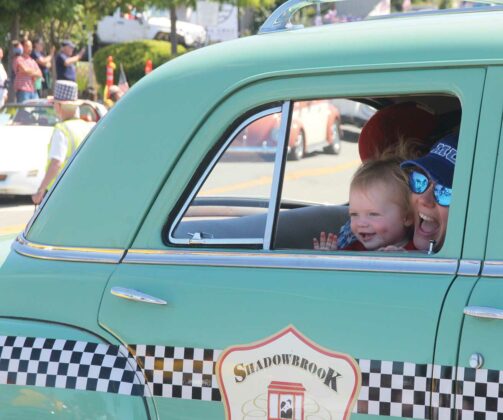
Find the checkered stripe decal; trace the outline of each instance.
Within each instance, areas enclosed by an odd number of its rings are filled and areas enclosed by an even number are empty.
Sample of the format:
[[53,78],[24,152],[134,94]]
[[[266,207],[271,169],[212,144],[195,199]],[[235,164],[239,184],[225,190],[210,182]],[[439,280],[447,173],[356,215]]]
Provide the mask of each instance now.
[[143,370],[151,395],[164,397],[213,401],[220,401],[221,397],[215,373],[216,362],[221,351],[208,349],[177,347],[170,347],[150,345],[129,346],[132,353],[136,358],[138,364]]
[[[130,395],[220,401],[221,397],[215,373],[215,364],[222,350],[150,345],[131,345],[128,349],[122,346],[58,339],[0,336],[0,384],[29,385],[115,393]],[[353,413],[423,419],[449,419],[454,411],[458,419],[472,419],[503,420],[503,371],[399,362],[358,359],[362,375],[361,391]]]
[[131,395],[144,395],[145,384],[141,380],[142,376],[137,367],[134,359],[128,356],[126,347],[71,340],[42,338],[0,336],[0,384],[32,385],[36,386],[106,392]]
[[429,392],[431,388],[431,365],[424,365],[402,362],[367,360],[360,359],[358,361],[362,375],[362,383],[359,398],[352,412],[364,414],[382,415],[424,419],[428,418],[429,398]]
[[456,397],[456,410],[459,418],[464,419],[470,418],[503,420],[503,371],[480,369],[464,368],[460,367],[456,369],[451,369],[457,371],[456,380],[454,381]]
[[358,360],[362,375],[362,384],[360,394],[353,412],[363,414],[381,415],[423,419],[449,419],[455,407],[456,418],[463,419],[472,419],[503,420],[503,371],[445,366],[399,362],[368,360]]

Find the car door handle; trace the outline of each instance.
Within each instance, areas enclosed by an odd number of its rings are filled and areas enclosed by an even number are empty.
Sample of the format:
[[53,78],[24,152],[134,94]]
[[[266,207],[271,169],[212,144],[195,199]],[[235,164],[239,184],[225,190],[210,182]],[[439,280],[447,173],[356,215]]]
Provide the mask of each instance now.
[[497,308],[477,306],[468,306],[464,308],[464,314],[467,315],[478,318],[499,319],[503,320],[503,310]]
[[160,305],[166,305],[167,303],[166,301],[149,295],[136,290],[127,288],[119,287],[113,287],[111,290],[111,294],[118,297],[125,299],[141,302]]

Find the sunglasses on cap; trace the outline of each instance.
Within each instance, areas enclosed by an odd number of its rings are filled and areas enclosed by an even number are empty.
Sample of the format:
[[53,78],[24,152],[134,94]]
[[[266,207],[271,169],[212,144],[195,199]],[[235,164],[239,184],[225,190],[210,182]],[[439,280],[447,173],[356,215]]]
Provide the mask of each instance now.
[[[416,171],[410,171],[409,174],[409,186],[411,191],[416,194],[422,194],[427,191],[429,187],[432,182],[427,176],[420,172]],[[452,194],[452,188],[449,188],[437,183],[434,184],[433,192],[434,198],[437,203],[442,206],[447,207],[451,204]]]

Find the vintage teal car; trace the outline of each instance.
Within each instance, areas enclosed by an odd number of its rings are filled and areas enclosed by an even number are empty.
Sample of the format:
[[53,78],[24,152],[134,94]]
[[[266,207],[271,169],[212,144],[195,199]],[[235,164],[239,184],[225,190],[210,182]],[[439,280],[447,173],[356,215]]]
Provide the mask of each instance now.
[[[273,17],[259,35],[204,48],[173,60],[140,81],[96,126],[23,233],[11,245],[1,243],[0,274],[0,418],[162,419],[361,419],[373,416],[430,419],[503,419],[503,245],[503,149],[503,11],[488,7],[440,14],[430,13],[294,30],[269,30],[282,26],[282,15]],[[360,163],[357,138],[346,138],[339,154],[310,153],[302,161],[286,161],[290,114],[305,101],[338,98],[361,102],[379,109],[395,104],[410,103],[434,117],[433,135],[459,127],[459,145],[446,239],[438,253],[313,251],[312,240],[321,230],[336,230],[347,221],[348,182]],[[274,156],[230,156],[225,151],[251,125],[272,114],[281,119]]]

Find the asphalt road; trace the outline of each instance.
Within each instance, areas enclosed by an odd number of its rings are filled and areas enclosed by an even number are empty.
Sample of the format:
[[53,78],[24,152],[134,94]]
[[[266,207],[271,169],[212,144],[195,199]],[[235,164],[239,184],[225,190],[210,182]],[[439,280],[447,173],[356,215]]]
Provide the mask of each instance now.
[[23,230],[26,224],[34,213],[35,207],[32,203],[30,197],[16,196],[0,196],[0,235],[10,234],[19,232]]

